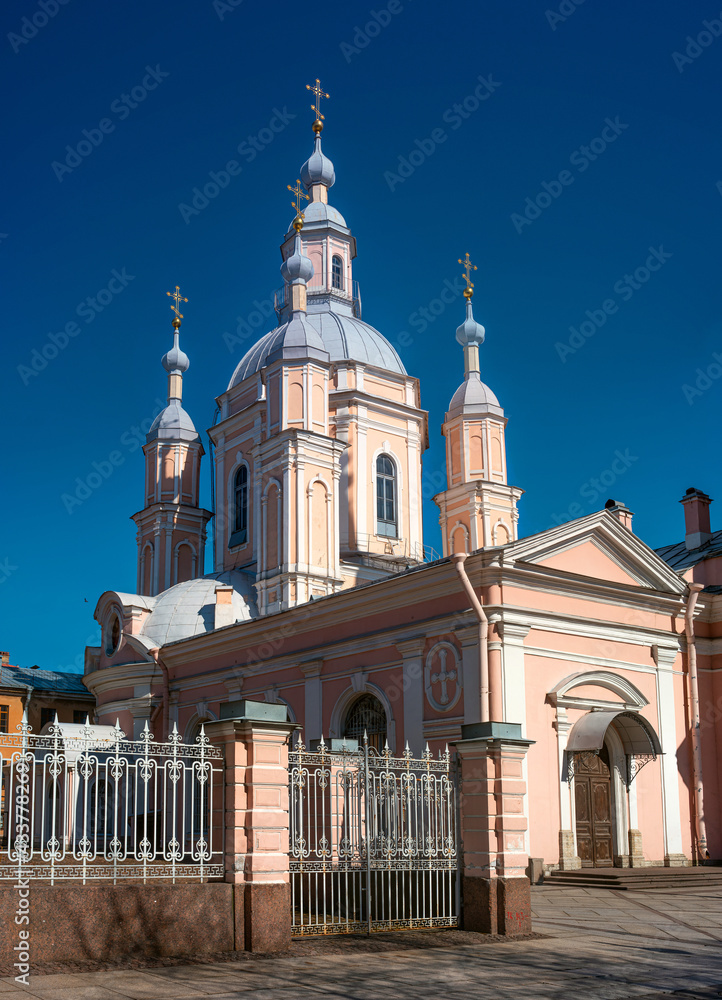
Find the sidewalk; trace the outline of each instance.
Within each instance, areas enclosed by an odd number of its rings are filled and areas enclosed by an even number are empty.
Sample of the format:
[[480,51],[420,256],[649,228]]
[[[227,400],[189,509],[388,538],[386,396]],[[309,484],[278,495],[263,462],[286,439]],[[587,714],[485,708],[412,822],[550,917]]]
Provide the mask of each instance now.
[[11,977],[0,980],[0,1000],[31,996],[48,1000],[182,1000],[198,997],[279,1000],[415,1000],[426,997],[442,1000],[538,1000],[654,1000],[680,990],[685,1000],[722,996],[722,891],[620,892],[612,890],[534,887],[535,932],[549,936],[518,941],[488,941],[477,935],[434,933],[434,947],[402,948],[403,936],[377,935],[368,942],[372,949],[393,947],[393,951],[364,950],[367,943],[338,939],[295,943],[289,956],[147,969],[30,976],[30,987],[18,987]]

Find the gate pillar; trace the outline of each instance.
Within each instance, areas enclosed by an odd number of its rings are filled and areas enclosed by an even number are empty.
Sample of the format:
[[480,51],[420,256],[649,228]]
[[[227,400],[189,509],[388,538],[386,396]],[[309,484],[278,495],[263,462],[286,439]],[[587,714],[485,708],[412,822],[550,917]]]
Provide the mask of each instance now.
[[223,748],[225,759],[223,801],[223,815],[212,818],[223,826],[225,881],[234,883],[235,950],[278,952],[290,947],[291,923],[289,878],[288,749],[290,734],[299,726],[287,722],[286,706],[240,701],[221,705],[221,720],[206,724],[205,730],[212,744]]
[[533,741],[521,739],[521,726],[507,723],[482,723],[462,726],[462,739],[455,744],[460,760],[460,828],[463,856],[462,883],[463,929],[510,936],[525,934],[531,932],[531,903],[530,884],[526,872],[528,861],[526,838],[528,826],[524,764],[526,754]]

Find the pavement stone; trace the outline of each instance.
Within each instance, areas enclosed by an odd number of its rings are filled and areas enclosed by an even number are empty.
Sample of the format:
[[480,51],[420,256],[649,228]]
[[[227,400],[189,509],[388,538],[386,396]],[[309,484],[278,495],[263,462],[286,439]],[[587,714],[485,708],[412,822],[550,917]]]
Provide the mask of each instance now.
[[384,951],[361,941],[346,941],[328,953],[318,953],[319,942],[296,943],[289,955],[166,967],[44,975],[31,973],[29,988],[18,988],[11,976],[0,980],[0,1000],[17,1000],[20,996],[48,1000],[191,1000],[198,997],[220,1000],[384,1000],[417,1000],[422,996],[438,996],[446,1000],[648,1000],[711,1000],[722,996],[722,890],[655,893],[593,889],[540,888],[532,889],[535,933],[544,937],[504,941],[456,934],[446,939],[440,931],[427,946],[404,947],[401,936],[386,935]]

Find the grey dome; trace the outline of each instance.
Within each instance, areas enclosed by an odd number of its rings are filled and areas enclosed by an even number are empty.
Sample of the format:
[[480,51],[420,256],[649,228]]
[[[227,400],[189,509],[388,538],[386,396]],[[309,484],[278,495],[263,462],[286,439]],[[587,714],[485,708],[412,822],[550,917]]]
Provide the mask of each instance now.
[[466,317],[463,323],[457,328],[456,335],[457,342],[463,346],[475,345],[479,346],[484,343],[485,335],[485,328],[480,324],[476,322],[474,318],[470,299],[467,298]]
[[[304,210],[303,214],[304,220],[304,227],[333,225],[344,229],[348,229],[347,224],[343,216],[332,206],[319,201],[315,201],[310,203]],[[287,235],[293,231],[292,224],[288,230]]]
[[[379,331],[355,317],[331,311],[309,313],[305,318],[305,323],[312,326],[316,332],[331,362],[352,360],[404,375],[406,371],[397,352]],[[288,324],[284,324],[262,337],[247,353],[239,363],[229,383],[229,389],[255,373],[268,364],[272,354],[278,351],[285,336]]]
[[467,376],[450,401],[448,413],[449,419],[461,413],[476,414],[480,415],[489,413],[503,418],[504,413],[497,398],[490,388],[482,382],[477,372],[471,372]]
[[201,440],[189,415],[183,408],[179,400],[174,398],[169,400],[168,404],[156,417],[146,437],[147,442],[157,439],[167,439],[187,441]]
[[304,254],[300,235],[297,233],[294,243],[294,252],[281,264],[281,272],[284,280],[290,283],[301,282],[305,283],[311,280],[314,274],[314,269],[311,260]]
[[168,373],[175,372],[185,373],[189,369],[190,363],[188,357],[179,347],[179,334],[177,330],[174,335],[174,345],[163,357],[161,362],[164,368]]
[[217,583],[233,585],[232,604],[235,619],[245,621],[258,616],[252,581],[247,574],[237,571],[229,571],[179,583],[160,594],[156,597],[152,612],[146,619],[141,630],[141,637],[160,647],[165,644],[214,630],[215,618],[215,588]]
[[323,153],[321,147],[321,136],[317,135],[315,141],[315,148],[313,154],[303,165],[301,169],[301,179],[306,188],[310,188],[314,184],[322,184],[329,188],[334,184],[335,180],[334,164]]

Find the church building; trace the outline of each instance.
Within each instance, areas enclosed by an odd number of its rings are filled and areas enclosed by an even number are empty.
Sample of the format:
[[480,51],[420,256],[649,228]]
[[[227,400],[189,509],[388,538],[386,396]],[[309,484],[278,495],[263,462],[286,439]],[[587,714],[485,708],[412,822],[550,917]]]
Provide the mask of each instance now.
[[[447,484],[437,496],[444,556],[427,562],[423,538],[421,476],[430,425],[419,384],[382,333],[363,319],[355,274],[356,242],[346,219],[329,201],[337,177],[322,145],[323,122],[317,114],[312,149],[294,190],[296,215],[281,243],[283,288],[277,300],[277,324],[246,352],[218,398],[219,416],[208,431],[216,509],[204,510],[199,497],[205,448],[181,395],[189,361],[181,346],[181,290],[174,292],[173,345],[163,358],[169,401],[148,432],[138,490],[136,593],[106,591],[94,611],[102,630],[101,646],[86,649],[85,684],[96,697],[98,721],[137,736],[147,723],[159,741],[176,725],[186,740],[194,740],[202,723],[219,718],[222,704],[245,699],[286,705],[307,746],[314,740],[368,735],[373,747],[434,753],[472,733],[533,741],[525,760],[529,821],[526,849],[549,869],[683,864],[722,856],[717,739],[722,732],[722,532],[711,532],[708,496],[692,488],[684,496],[685,540],[655,552],[634,533],[631,511],[613,499],[597,512],[528,537],[519,537],[517,505],[523,491],[507,478],[507,418],[483,364],[484,327],[474,317],[472,263],[465,255],[466,301],[456,332],[460,384],[443,415],[432,415],[432,433],[441,425],[446,444]],[[213,551],[213,572],[206,573],[206,542]]]

